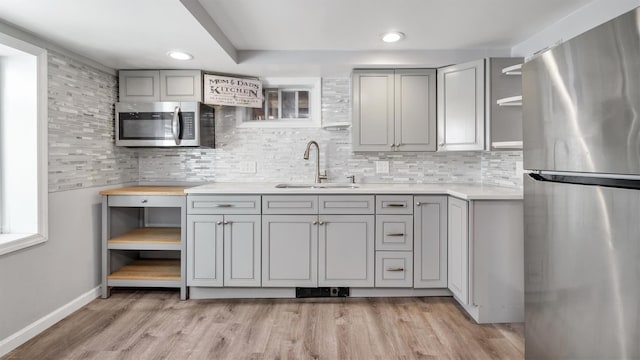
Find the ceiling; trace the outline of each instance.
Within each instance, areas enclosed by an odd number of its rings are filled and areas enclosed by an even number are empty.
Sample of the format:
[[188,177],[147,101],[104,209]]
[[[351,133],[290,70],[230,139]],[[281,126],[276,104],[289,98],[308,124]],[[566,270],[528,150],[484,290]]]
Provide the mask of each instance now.
[[[231,73],[252,72],[257,75],[272,73],[312,71],[301,64],[332,61],[346,63],[347,67],[382,64],[381,60],[402,62],[403,58],[416,60],[406,61],[408,65],[417,64],[442,65],[455,54],[463,58],[482,51],[490,55],[497,52],[503,52],[593,0],[324,0],[320,1],[286,0],[96,0],[87,1],[67,0],[1,0],[0,5],[0,20],[113,69],[144,68],[194,68]],[[380,41],[380,34],[390,30],[403,31],[407,39],[395,44],[386,44]],[[167,58],[168,50],[184,50],[195,56],[193,60],[181,62]]]

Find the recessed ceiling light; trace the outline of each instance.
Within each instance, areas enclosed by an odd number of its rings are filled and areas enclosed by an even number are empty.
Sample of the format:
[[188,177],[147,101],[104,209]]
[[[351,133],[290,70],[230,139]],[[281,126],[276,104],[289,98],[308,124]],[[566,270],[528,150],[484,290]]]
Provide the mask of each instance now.
[[405,34],[401,32],[389,32],[384,34],[383,35],[382,39],[384,42],[391,43],[396,42],[404,38]]
[[166,54],[170,57],[177,60],[189,60],[193,59],[193,56],[190,54],[184,52],[178,51],[170,51]]

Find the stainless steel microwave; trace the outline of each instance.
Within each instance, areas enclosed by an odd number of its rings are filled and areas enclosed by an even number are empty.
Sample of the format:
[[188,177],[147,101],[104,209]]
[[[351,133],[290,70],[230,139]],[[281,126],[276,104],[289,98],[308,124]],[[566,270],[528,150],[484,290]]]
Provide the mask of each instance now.
[[215,117],[213,107],[197,102],[163,102],[131,103],[117,102],[116,107],[116,119],[115,123],[116,137],[116,146],[137,147],[202,147],[215,148]]

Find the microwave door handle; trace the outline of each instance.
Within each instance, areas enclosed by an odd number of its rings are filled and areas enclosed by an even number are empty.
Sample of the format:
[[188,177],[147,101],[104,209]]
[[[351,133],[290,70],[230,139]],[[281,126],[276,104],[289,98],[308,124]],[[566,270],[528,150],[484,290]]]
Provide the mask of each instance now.
[[172,121],[172,134],[176,145],[180,145],[179,133],[180,135],[180,126],[179,117],[180,107],[176,106],[174,110]]

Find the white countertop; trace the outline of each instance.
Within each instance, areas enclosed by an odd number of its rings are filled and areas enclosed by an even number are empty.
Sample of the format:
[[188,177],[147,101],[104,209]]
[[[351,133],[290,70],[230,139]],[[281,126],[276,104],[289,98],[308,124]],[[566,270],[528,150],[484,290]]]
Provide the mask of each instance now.
[[211,183],[185,189],[186,194],[265,194],[271,195],[284,194],[401,194],[421,195],[444,194],[467,200],[523,200],[523,193],[521,189],[475,184],[357,184],[359,188],[276,188],[277,183],[247,183]]

